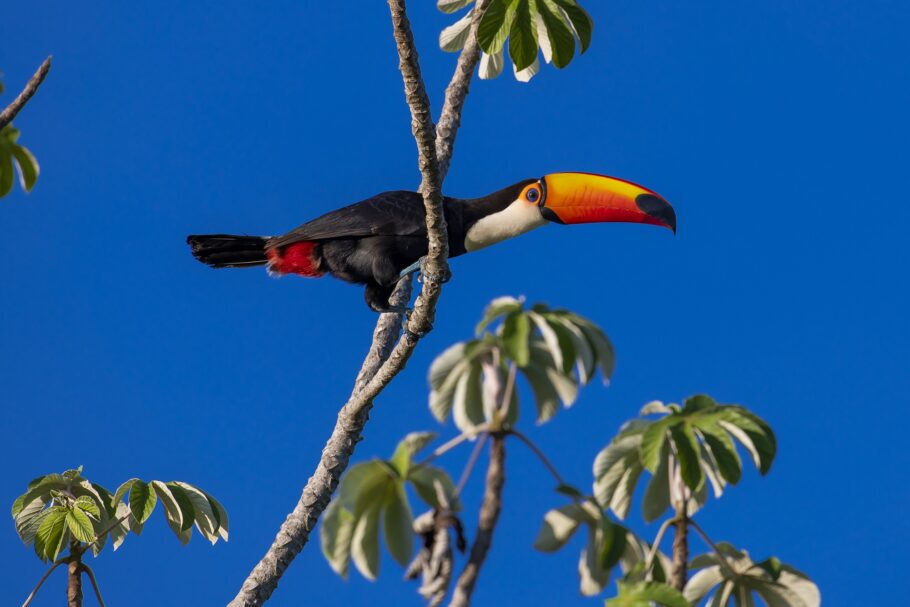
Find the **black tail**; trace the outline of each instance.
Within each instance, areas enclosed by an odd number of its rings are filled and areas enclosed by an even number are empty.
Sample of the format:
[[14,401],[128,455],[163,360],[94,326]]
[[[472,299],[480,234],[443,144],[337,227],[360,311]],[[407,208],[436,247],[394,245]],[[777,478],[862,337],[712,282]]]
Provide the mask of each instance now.
[[187,237],[187,242],[191,247],[191,252],[196,259],[214,268],[255,266],[266,264],[268,260],[265,250],[265,245],[269,239],[265,237],[216,234],[210,235],[191,235]]

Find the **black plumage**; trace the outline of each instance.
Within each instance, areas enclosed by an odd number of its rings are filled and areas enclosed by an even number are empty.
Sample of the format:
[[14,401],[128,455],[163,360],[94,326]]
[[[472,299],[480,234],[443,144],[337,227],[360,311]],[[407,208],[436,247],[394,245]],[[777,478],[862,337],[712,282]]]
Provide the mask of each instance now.
[[[195,235],[188,237],[194,257],[212,267],[236,267],[270,263],[269,251],[276,253],[278,258],[291,246],[297,243],[317,243],[313,250],[315,269],[351,283],[366,285],[365,297],[369,306],[376,311],[388,311],[388,299],[403,270],[427,254],[427,238],[424,203],[420,193],[408,191],[390,191],[327,213],[280,236],[270,238],[226,235]],[[504,209],[516,199],[524,187],[537,180],[527,179],[482,198],[472,199],[444,198],[443,208],[448,230],[449,258],[466,253],[465,238],[468,229],[481,218]],[[273,270],[282,271],[273,261]]]

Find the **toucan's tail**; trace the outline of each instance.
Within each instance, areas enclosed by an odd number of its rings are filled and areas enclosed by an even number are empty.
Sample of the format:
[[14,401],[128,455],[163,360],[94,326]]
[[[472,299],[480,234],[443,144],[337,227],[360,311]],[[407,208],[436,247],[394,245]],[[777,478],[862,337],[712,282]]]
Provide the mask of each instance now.
[[187,242],[191,247],[191,252],[196,259],[212,267],[218,268],[227,267],[242,267],[263,265],[269,262],[265,248],[266,244],[269,239],[265,237],[217,234],[209,235],[191,235],[187,237]]

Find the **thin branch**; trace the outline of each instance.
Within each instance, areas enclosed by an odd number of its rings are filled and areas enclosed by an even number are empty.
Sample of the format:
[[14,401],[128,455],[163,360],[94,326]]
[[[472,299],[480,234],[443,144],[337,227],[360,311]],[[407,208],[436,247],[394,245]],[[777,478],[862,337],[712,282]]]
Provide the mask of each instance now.
[[544,465],[560,486],[561,485],[568,485],[553,464],[548,459],[541,449],[528,437],[521,432],[513,428],[509,430],[509,434],[513,435],[526,445],[538,458]]
[[93,588],[100,607],[105,607],[105,604],[102,598],[99,587],[96,580],[94,573],[90,567],[82,563],[81,568],[88,576]]
[[456,584],[449,607],[468,607],[481,568],[491,545],[494,531],[501,509],[502,490],[505,480],[505,434],[494,432],[491,436],[490,457],[486,480],[486,486],[480,511],[478,527],[469,558]]
[[660,527],[654,541],[651,546],[645,561],[645,572],[650,575],[651,568],[654,560],[659,549],[660,544],[666,532],[669,528],[671,524],[675,523],[675,518],[670,518],[663,522]]
[[37,593],[43,584],[55,569],[61,565],[69,562],[69,557],[56,560],[40,579],[35,587],[29,595],[21,607],[27,607],[35,597]]
[[419,462],[415,463],[413,467],[417,468],[428,464],[437,458],[451,450],[459,445],[463,442],[469,439],[477,436],[487,430],[488,424],[482,424],[468,432],[464,432],[446,442],[438,447],[430,454]]
[[96,542],[107,533],[114,529],[124,521],[131,516],[131,511],[118,519],[114,521],[114,523],[100,533],[96,534],[95,539],[88,544],[92,544]]
[[[441,184],[445,171],[440,171],[435,150],[435,138],[428,101],[417,63],[417,57],[403,0],[388,0],[407,98],[412,115],[412,125],[419,151],[419,164],[422,176],[421,190],[427,211],[428,245],[425,281],[403,334],[399,337],[403,321],[401,314],[383,314],[377,323],[370,350],[358,375],[352,395],[340,411],[333,431],[325,446],[315,472],[309,479],[296,506],[283,523],[272,545],[244,582],[239,592],[229,605],[233,607],[249,607],[261,605],[269,598],[289,565],[306,544],[321,514],[327,506],[362,434],[375,398],[404,367],[422,335],[431,330],[443,278],[447,275],[447,234],[441,203]],[[460,114],[476,58],[468,71],[457,71],[447,93],[446,103],[450,113]],[[409,301],[412,281],[409,277],[399,282],[390,300],[391,305],[404,305]],[[442,159],[447,167],[460,117],[449,121],[451,131],[447,135],[449,146]],[[477,35],[475,23],[466,45]]]
[[711,548],[718,556],[723,567],[727,569],[729,573],[735,576],[737,573],[728,562],[727,556],[723,554],[719,548],[709,537],[706,533],[693,519],[689,519],[688,521],[691,525],[701,537]]
[[14,119],[21,109],[25,106],[35,93],[47,75],[51,66],[51,57],[49,56],[39,67],[20,94],[0,113],[0,130],[8,124]]
[[446,90],[445,100],[436,129],[436,151],[438,159],[440,176],[444,179],[447,174],[453,153],[455,138],[460,125],[463,106],[469,91],[470,82],[475,68],[481,56],[481,50],[476,34],[479,23],[491,0],[478,0],[473,10],[471,25],[471,31],[459,56],[454,75]]
[[484,433],[478,440],[466,464],[455,490],[455,497],[460,496],[470,476],[489,435]]

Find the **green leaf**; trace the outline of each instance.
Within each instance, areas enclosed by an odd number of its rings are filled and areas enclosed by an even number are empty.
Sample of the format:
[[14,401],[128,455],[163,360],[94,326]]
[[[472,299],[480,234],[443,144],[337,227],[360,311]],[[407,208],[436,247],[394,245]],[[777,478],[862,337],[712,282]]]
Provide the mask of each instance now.
[[605,516],[600,520],[600,540],[599,553],[600,565],[603,569],[608,570],[612,569],[618,563],[626,548],[626,542],[627,530],[622,526],[614,523]]
[[557,5],[563,10],[571,25],[579,41],[581,53],[583,53],[589,48],[592,36],[593,28],[593,22],[587,12],[577,4],[576,0],[554,0]]
[[508,358],[515,362],[519,367],[523,367],[528,364],[530,357],[529,339],[530,335],[530,322],[528,316],[522,313],[512,313],[507,316],[503,324],[502,341],[504,352]]
[[406,480],[411,483],[420,498],[431,507],[436,508],[441,507],[436,494],[435,483],[440,482],[449,503],[450,508],[455,511],[460,510],[460,505],[455,493],[455,486],[448,474],[445,470],[433,466],[425,465],[418,468],[412,468]]
[[698,603],[711,592],[711,590],[725,579],[720,566],[713,566],[701,569],[692,575],[687,582],[683,592],[685,598],[690,602],[694,604]]
[[402,477],[406,477],[410,466],[414,456],[436,438],[436,433],[430,432],[412,432],[407,435],[399,442],[393,455],[391,461],[392,466],[397,470]]
[[461,50],[464,46],[470,33],[470,27],[473,16],[473,10],[450,26],[447,27],[442,30],[439,37],[439,45],[441,50],[448,52],[456,52]]
[[518,2],[515,11],[515,15],[509,31],[509,55],[517,72],[529,67],[537,57],[538,47],[536,25],[531,16],[530,4],[535,0],[523,0]]
[[466,342],[460,342],[450,347],[434,360],[430,367],[429,378],[431,389],[429,403],[430,409],[435,418],[440,422],[444,422],[448,416],[451,409],[454,392],[461,374],[467,371],[471,362],[465,358]]
[[31,503],[20,509],[15,521],[16,530],[25,545],[31,545],[35,540],[35,535],[39,526],[49,511],[45,509],[46,502],[41,497],[32,501]]
[[475,0],[437,0],[437,8],[444,13],[453,13],[471,4]]
[[544,23],[550,44],[553,63],[557,68],[564,68],[569,64],[574,56],[575,48],[575,37],[573,32],[563,20],[561,12],[552,0],[538,0],[537,5],[539,14]]
[[191,537],[191,533],[187,533],[183,526],[184,522],[182,510],[170,488],[162,481],[152,480],[150,485],[161,502],[164,508],[167,522],[169,526],[181,543],[185,545]]
[[320,530],[320,536],[322,551],[325,557],[334,571],[343,578],[347,577],[350,559],[352,538],[354,533],[355,519],[352,513],[344,507],[339,499],[335,499],[330,504],[323,515]]
[[[560,340],[562,343],[562,336],[567,335],[571,341],[576,360],[579,377],[582,384],[587,384],[592,378],[596,370],[595,357],[591,344],[580,329],[574,324],[562,315],[553,315],[548,317],[554,319],[554,328],[560,336]],[[558,329],[562,328],[562,332]]]
[[0,197],[6,196],[12,189],[14,179],[13,174],[14,169],[13,168],[12,157],[9,151],[0,147]]
[[699,412],[709,411],[717,408],[717,403],[709,396],[703,394],[699,394],[688,398],[684,401],[683,413],[689,414]]
[[358,571],[369,580],[374,581],[378,575],[379,569],[379,520],[380,510],[379,503],[375,503],[360,516],[355,525],[351,547],[351,557]]
[[724,480],[732,484],[738,483],[741,477],[741,461],[732,440],[727,432],[717,424],[711,423],[700,423],[697,419],[695,425],[703,437],[717,464],[719,473]]
[[669,416],[651,423],[644,431],[642,435],[640,450],[642,465],[652,473],[655,473],[660,462],[660,457],[663,447],[667,440],[667,431],[669,427],[681,421],[677,418]]
[[641,441],[641,434],[633,434],[616,438],[596,456],[594,463],[594,493],[599,504],[605,508],[611,508],[620,519],[624,519],[628,512],[635,486],[643,469],[639,457],[639,449]]
[[662,402],[655,400],[647,403],[643,406],[638,415],[644,416],[654,414],[671,414],[672,410]]
[[35,551],[43,561],[52,561],[56,560],[64,544],[67,533],[66,525],[67,509],[61,506],[53,506],[46,514],[37,530],[35,538]]
[[612,344],[604,332],[596,325],[590,321],[577,315],[572,314],[568,316],[574,324],[584,333],[596,355],[597,363],[600,368],[605,381],[610,379],[615,365],[615,352]]
[[471,360],[466,373],[461,374],[452,397],[452,416],[456,427],[463,432],[470,432],[485,422],[483,380],[480,360]]
[[567,543],[579,526],[587,518],[583,509],[580,505],[574,503],[551,510],[545,514],[543,524],[534,542],[534,548],[544,552],[553,552],[559,549]]
[[[180,486],[173,482],[167,482],[165,485],[175,500],[181,512],[181,524],[180,529],[187,542],[191,536],[193,527],[195,520],[195,511],[188,495]],[[183,542],[183,537],[177,536]]]
[[39,176],[40,168],[36,159],[28,149],[19,145],[13,145],[11,151],[19,169],[20,180],[20,184],[24,191],[28,193],[32,190]]
[[157,497],[154,491],[150,488],[148,484],[140,480],[135,480],[129,490],[129,504],[132,515],[140,524],[144,524],[151,514],[157,503]]
[[606,600],[606,607],[651,607],[654,603],[666,607],[692,607],[680,592],[668,585],[656,582],[646,582],[626,583],[622,581],[617,581],[618,597]]
[[407,566],[411,558],[413,547],[414,536],[412,528],[412,514],[404,488],[403,484],[397,483],[393,490],[389,494],[384,510],[384,533],[389,551],[393,558],[402,566]]
[[123,542],[128,534],[130,529],[130,520],[132,517],[129,506],[122,502],[116,502],[116,509],[114,515],[114,521],[120,521],[110,529],[108,533],[111,538],[113,547],[115,552]]
[[671,426],[670,433],[676,448],[676,455],[680,464],[680,470],[682,479],[689,488],[694,491],[699,488],[704,481],[704,476],[699,455],[699,444],[694,434],[692,427],[689,421]]
[[479,72],[479,76],[482,80],[489,79],[496,79],[501,73],[504,66],[504,53],[502,48],[494,54],[481,53]]
[[[509,34],[519,0],[491,0],[478,26],[478,41],[484,52],[490,55],[494,55],[502,51],[505,42]],[[495,305],[505,305],[506,300],[519,301],[512,298],[500,298],[491,302],[484,320],[478,327],[477,334],[481,332],[491,314],[490,310]]]
[[[776,438],[770,426],[760,418],[744,408],[733,405],[721,407],[720,415],[722,420],[737,428],[741,432],[736,432],[727,428],[750,452],[762,475],[769,471],[776,453]],[[729,424],[721,422],[725,427]],[[747,439],[742,437],[744,433]]]
[[585,596],[592,596],[600,593],[609,581],[610,571],[601,567],[601,552],[599,548],[599,530],[593,526],[589,528],[588,541],[585,548],[581,553],[578,566],[580,579],[580,592]]
[[382,501],[390,484],[394,482],[393,475],[398,475],[386,463],[380,460],[374,460],[354,465],[342,479],[339,496],[344,506],[350,510],[356,518],[360,518],[363,512]]
[[101,516],[101,510],[95,500],[88,496],[79,496],[74,502],[73,506],[79,509],[85,513],[97,519]]
[[554,366],[563,373],[567,374],[571,373],[575,357],[574,348],[571,342],[567,336],[561,341],[559,335],[549,321],[539,314],[532,311],[527,313],[527,317],[532,321],[540,333],[544,345],[552,358]]
[[115,492],[112,499],[112,503],[116,508],[116,504],[120,502],[130,489],[135,482],[140,481],[141,480],[137,478],[133,478],[126,481],[119,486]]
[[217,534],[223,541],[227,542],[229,535],[229,519],[226,511],[220,502],[207,492],[200,490],[208,500],[218,525],[216,530]]
[[90,543],[95,540],[95,535],[93,526],[91,520],[85,512],[78,508],[74,508],[67,513],[65,518],[67,526],[75,539],[81,542]]
[[203,492],[197,488],[184,482],[178,481],[167,483],[169,489],[173,484],[182,489],[185,495],[192,504],[195,526],[204,537],[213,544],[216,543],[219,536],[217,532],[218,528],[217,520],[207,496]]
[[544,370],[538,364],[531,363],[522,368],[522,372],[532,389],[534,396],[537,413],[537,424],[544,423],[553,417],[559,408],[560,402],[559,395],[553,385],[549,380]]
[[642,503],[644,520],[649,523],[658,519],[670,506],[669,471],[669,457],[668,448],[665,444],[658,457],[658,465],[649,482]]

